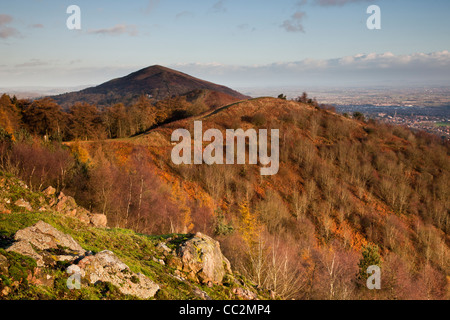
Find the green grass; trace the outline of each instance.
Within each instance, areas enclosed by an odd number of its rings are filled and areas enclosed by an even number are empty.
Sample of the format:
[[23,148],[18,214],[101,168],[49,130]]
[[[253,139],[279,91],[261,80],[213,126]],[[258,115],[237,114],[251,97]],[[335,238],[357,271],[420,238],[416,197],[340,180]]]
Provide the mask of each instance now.
[[[210,288],[190,281],[180,281],[173,276],[175,270],[169,266],[160,264],[157,260],[164,259],[163,253],[156,249],[157,245],[162,242],[166,243],[168,247],[174,250],[183,242],[189,239],[193,235],[175,234],[161,235],[155,236],[136,233],[130,230],[117,228],[97,228],[87,225],[76,219],[53,212],[29,212],[12,204],[7,206],[13,212],[9,214],[0,214],[0,253],[7,258],[10,264],[9,269],[9,275],[0,275],[0,291],[7,286],[12,291],[5,298],[0,295],[0,299],[25,299],[29,300],[40,299],[96,300],[101,299],[135,299],[131,297],[122,295],[118,290],[108,283],[82,286],[82,290],[68,290],[66,283],[68,275],[65,271],[69,264],[59,261],[55,267],[43,268],[43,272],[52,276],[54,280],[53,286],[48,287],[29,284],[27,279],[36,267],[35,260],[5,250],[14,242],[14,236],[17,231],[33,225],[40,221],[46,222],[62,232],[71,236],[86,250],[96,253],[106,250],[113,251],[134,273],[141,273],[160,285],[160,289],[154,298],[168,300],[182,300],[199,299],[194,293],[194,289],[199,288],[204,291],[213,299],[229,299],[231,287],[236,284],[228,283]],[[0,173],[0,178],[6,178],[6,187],[0,191],[0,199],[25,199],[36,209],[45,199],[43,194],[33,192],[26,188],[16,178]]]

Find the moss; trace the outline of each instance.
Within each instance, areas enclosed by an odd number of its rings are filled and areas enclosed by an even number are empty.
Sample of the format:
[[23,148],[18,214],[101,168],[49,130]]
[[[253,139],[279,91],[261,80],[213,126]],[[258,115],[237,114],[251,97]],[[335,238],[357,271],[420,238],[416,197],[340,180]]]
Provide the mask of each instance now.
[[[16,232],[20,230],[33,225],[41,220],[51,225],[60,231],[73,237],[85,250],[97,253],[104,250],[110,250],[135,273],[141,273],[161,286],[154,299],[165,300],[171,299],[175,300],[198,299],[193,290],[198,284],[188,281],[180,281],[172,275],[173,269],[154,261],[154,257],[161,257],[161,253],[155,247],[160,243],[164,243],[174,251],[184,242],[192,238],[193,234],[171,234],[155,236],[136,233],[130,230],[117,228],[101,229],[89,226],[74,218],[64,216],[55,212],[25,212],[16,208],[12,208],[13,213],[6,215],[0,215],[0,254],[4,255],[10,262],[9,275],[0,275],[0,287],[9,286],[12,290],[6,299],[25,299],[30,300],[37,299],[46,300],[50,299],[63,300],[108,300],[137,299],[120,293],[119,289],[107,283],[100,283],[92,285],[82,280],[81,290],[71,290],[67,288],[67,280],[69,276],[65,271],[71,263],[58,261],[52,267],[41,269],[42,273],[51,275],[54,280],[51,287],[29,285],[26,278],[33,273],[36,267],[36,262],[32,259],[13,252],[8,252],[4,250],[12,244]],[[10,190],[2,190],[2,196],[12,199],[9,195],[14,194],[16,198],[21,198],[33,205],[38,201],[42,202],[42,194],[34,193],[22,187],[15,181],[7,181]],[[229,299],[229,289],[222,286],[216,286],[212,288],[202,288],[213,299]],[[62,253],[65,249],[61,247],[50,251],[55,255]],[[139,278],[134,276],[131,281],[138,284]],[[197,247],[198,256],[201,260],[201,250]],[[15,281],[20,285],[14,285]]]
[[7,252],[0,248],[0,254],[4,255],[8,259],[9,265],[8,271],[9,277],[12,281],[17,281],[21,284],[27,285],[28,283],[27,279],[29,274],[32,274],[37,266],[35,261],[30,258],[14,252]]
[[133,275],[130,280],[131,280],[131,282],[135,284],[139,284],[140,282],[139,278],[137,276]]
[[7,276],[0,274],[0,288],[2,287],[9,286],[11,285],[11,281]]

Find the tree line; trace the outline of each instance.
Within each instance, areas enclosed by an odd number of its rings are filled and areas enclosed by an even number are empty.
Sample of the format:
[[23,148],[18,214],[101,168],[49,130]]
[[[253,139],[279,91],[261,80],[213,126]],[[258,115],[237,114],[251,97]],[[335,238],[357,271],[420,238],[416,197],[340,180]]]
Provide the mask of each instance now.
[[44,98],[36,100],[20,99],[3,94],[0,99],[0,127],[6,133],[19,138],[25,135],[37,135],[49,140],[63,141],[82,140],[97,140],[123,138],[142,133],[156,125],[171,120],[180,119],[204,110],[204,106],[198,106],[187,102],[185,97],[176,97],[156,102],[144,95],[139,98],[136,103],[126,106],[121,103],[100,109],[94,105],[86,103],[76,103],[65,112],[52,98]]

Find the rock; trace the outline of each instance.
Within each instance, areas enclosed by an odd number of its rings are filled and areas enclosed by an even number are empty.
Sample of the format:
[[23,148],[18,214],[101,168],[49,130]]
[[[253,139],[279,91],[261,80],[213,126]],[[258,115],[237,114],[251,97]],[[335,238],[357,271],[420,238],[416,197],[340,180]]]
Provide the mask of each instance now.
[[56,191],[56,189],[51,186],[50,186],[44,190],[43,193],[47,196],[49,197],[55,195]]
[[156,249],[160,252],[167,254],[172,252],[172,250],[164,243],[159,243],[156,247]]
[[0,274],[2,274],[7,275],[8,273],[9,264],[8,259],[4,256],[0,254]]
[[105,228],[107,225],[107,219],[106,215],[102,214],[92,214],[92,216],[90,218],[90,223],[94,226],[98,228]]
[[175,270],[173,277],[178,280],[182,282],[185,282],[186,280],[182,275],[180,271],[179,270]]
[[80,221],[86,224],[89,224],[91,220],[89,215],[87,213],[81,212],[79,213],[77,213],[76,218]]
[[148,299],[153,297],[159,289],[159,286],[148,278],[140,273],[136,274],[131,272],[130,268],[119,259],[115,254],[110,251],[103,251],[94,255],[88,256],[79,261],[77,265],[70,266],[67,272],[78,273],[92,284],[99,282],[108,282],[119,288],[119,291],[126,295],[132,295],[142,299]]
[[239,287],[233,289],[232,292],[234,294],[240,299],[247,300],[257,300],[257,295],[251,291],[247,289],[244,289]]
[[72,237],[59,231],[50,225],[42,221],[40,221],[32,226],[18,231],[13,238],[16,240],[6,251],[13,251],[18,253],[35,259],[39,267],[45,266],[47,264],[53,264],[58,261],[74,260],[84,255],[85,251]]
[[219,242],[201,233],[197,233],[194,237],[182,243],[177,251],[178,256],[181,260],[182,266],[182,271],[193,274],[196,276],[199,282],[206,284],[210,281],[214,283],[220,284],[227,273],[231,273],[231,269],[229,261],[224,257],[221,251]]
[[80,267],[77,265],[73,265],[69,266],[66,270],[66,272],[70,275],[74,274],[78,274],[82,275],[82,271]]
[[207,294],[207,293],[203,291],[196,287],[197,288],[194,288],[193,292],[195,295],[203,300],[212,300]]
[[4,287],[1,292],[1,295],[4,296],[8,296],[11,291],[11,288],[9,287]]
[[175,256],[169,256],[166,261],[166,264],[171,268],[175,269],[179,271],[183,269],[183,264],[180,258],[179,258]]
[[18,199],[20,200],[17,200],[14,204],[19,207],[25,208],[28,211],[33,211],[33,209],[31,205],[26,201],[22,199]]
[[58,196],[56,205],[55,206],[55,210],[61,213],[66,214],[72,210],[77,208],[77,205],[74,198],[69,196],[65,196],[63,192],[60,192],[59,196]]
[[54,284],[54,278],[50,275],[42,272],[42,269],[36,267],[33,273],[34,274],[29,274],[27,280],[30,284],[41,286],[45,286],[52,287]]

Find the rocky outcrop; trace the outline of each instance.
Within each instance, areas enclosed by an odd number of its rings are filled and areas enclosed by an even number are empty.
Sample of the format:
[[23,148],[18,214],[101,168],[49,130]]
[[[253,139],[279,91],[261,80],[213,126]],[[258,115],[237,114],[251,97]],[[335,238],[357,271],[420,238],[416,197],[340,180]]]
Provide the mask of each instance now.
[[[65,234],[43,221],[40,221],[33,226],[17,231],[14,237],[15,242],[5,251],[10,252],[15,252],[31,258],[35,260],[37,266],[32,273],[27,274],[29,283],[36,285],[52,286],[54,281],[53,277],[43,272],[43,267],[51,268],[56,265],[56,261],[62,261],[74,263],[67,268],[68,275],[78,274],[90,284],[95,284],[99,282],[106,282],[110,283],[118,288],[120,292],[126,295],[132,295],[142,299],[148,299],[153,297],[159,289],[159,286],[144,275],[139,273],[133,273],[128,266],[124,263],[111,251],[103,251],[94,255],[90,252],[86,252],[70,235]],[[0,254],[0,272],[7,275],[9,263],[6,257]]]
[[206,284],[211,282],[217,284],[221,284],[225,275],[228,273],[232,273],[230,263],[226,257],[222,254],[219,242],[201,233],[197,233],[195,236],[188,240],[183,242],[178,248],[176,252],[177,256],[169,262],[171,266],[188,274],[190,279],[195,280],[201,283]]
[[50,207],[57,212],[77,219],[84,223],[92,225],[96,227],[103,227],[103,228],[107,226],[107,219],[106,215],[100,214],[94,214],[83,208],[77,205],[75,200],[73,197],[67,196],[62,192],[59,193],[58,197],[55,197],[54,189],[50,187],[44,191],[45,194],[49,194],[51,198],[50,203]]
[[[56,189],[51,186],[40,193],[34,193],[29,189],[27,185],[20,180],[13,178],[0,177],[0,214],[10,214],[13,212],[55,212],[78,219],[82,222],[99,228],[103,228],[107,227],[107,217],[103,214],[92,213],[81,206],[78,206],[74,198],[66,195],[62,192],[57,193]],[[17,199],[11,195],[13,191],[18,189],[22,189],[21,198]]]
[[12,251],[34,259],[39,267],[42,267],[48,265],[54,265],[58,261],[72,261],[84,255],[85,251],[72,237],[59,231],[50,225],[40,220],[39,222],[32,226],[18,231],[14,237],[15,242],[6,250],[8,251]]
[[66,271],[70,274],[78,273],[91,284],[94,284],[98,282],[108,282],[119,288],[119,291],[126,295],[132,295],[142,299],[148,299],[153,297],[159,289],[158,285],[145,276],[139,273],[133,273],[128,266],[121,261],[115,254],[110,251],[103,251],[94,255],[85,257],[75,265],[71,265]]

